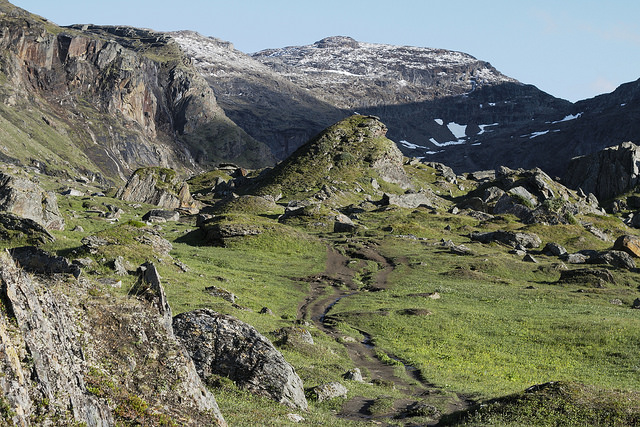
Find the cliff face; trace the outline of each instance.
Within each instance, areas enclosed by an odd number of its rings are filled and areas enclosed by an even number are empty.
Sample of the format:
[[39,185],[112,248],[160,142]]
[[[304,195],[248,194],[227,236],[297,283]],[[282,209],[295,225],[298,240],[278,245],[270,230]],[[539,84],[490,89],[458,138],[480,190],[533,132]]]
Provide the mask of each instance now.
[[204,386],[197,374],[191,359],[177,341],[162,328],[162,321],[156,310],[136,299],[117,298],[98,295],[87,280],[73,281],[73,291],[69,287],[72,282],[60,277],[46,277],[46,284],[22,271],[4,251],[0,256],[0,369],[0,424],[23,426],[32,425],[71,425],[75,423],[91,426],[109,426],[121,423],[138,422],[145,425],[158,425],[167,418],[180,421],[181,425],[226,425],[213,396]]
[[256,166],[256,158],[269,161],[269,150],[251,138],[227,117],[217,103],[212,90],[193,68],[190,61],[170,38],[152,31],[117,27],[76,26],[69,28],[59,27],[2,1],[0,5],[0,74],[0,116],[9,137],[2,148],[3,159],[47,168],[49,172],[71,175],[80,172],[98,171],[97,175],[105,179],[126,178],[136,167],[153,165],[195,170],[212,162],[233,161],[250,166]]

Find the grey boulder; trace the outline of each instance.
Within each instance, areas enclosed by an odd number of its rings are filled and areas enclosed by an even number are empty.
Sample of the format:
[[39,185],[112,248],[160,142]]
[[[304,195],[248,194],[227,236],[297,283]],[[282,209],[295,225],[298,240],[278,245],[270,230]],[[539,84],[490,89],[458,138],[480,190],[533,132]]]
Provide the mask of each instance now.
[[212,376],[219,375],[228,377],[244,388],[256,394],[266,396],[291,407],[306,410],[308,406],[304,393],[303,383],[293,368],[267,338],[260,334],[255,328],[233,317],[217,313],[208,309],[200,309],[180,314],[173,319],[173,329],[176,336],[181,340],[194,361],[198,373],[205,382],[212,380]]

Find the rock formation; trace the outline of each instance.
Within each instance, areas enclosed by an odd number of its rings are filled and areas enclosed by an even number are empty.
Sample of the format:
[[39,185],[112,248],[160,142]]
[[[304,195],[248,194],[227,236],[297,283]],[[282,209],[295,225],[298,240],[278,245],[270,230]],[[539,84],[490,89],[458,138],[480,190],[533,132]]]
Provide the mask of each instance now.
[[640,182],[640,147],[631,142],[626,142],[619,145],[610,147],[596,153],[572,159],[564,177],[567,186],[576,189],[580,188],[586,193],[593,193],[599,200],[604,201],[634,189]]
[[[46,279],[46,286],[20,270],[6,253],[0,253],[0,377],[0,399],[3,405],[0,420],[11,425],[70,425],[79,423],[90,426],[110,426],[133,421],[156,424],[164,416],[189,426],[210,425],[226,426],[213,395],[204,387],[189,356],[161,325],[159,314],[142,306],[134,300],[87,298],[89,284],[81,280],[77,282],[73,298],[66,296],[68,283],[59,286],[53,277]],[[173,393],[166,393],[167,386]]]
[[40,186],[25,178],[0,173],[0,210],[33,220],[47,229],[52,230],[63,230],[65,224],[64,220],[59,211],[57,203],[57,198],[53,192],[45,192]]
[[[38,401],[48,400],[46,419],[57,419],[80,422],[95,426],[109,426],[114,424],[108,405],[87,392],[84,379],[85,363],[70,308],[42,286],[33,281],[16,266],[6,253],[0,253],[0,291],[3,308],[0,312],[0,338],[4,351],[1,361],[3,374],[0,378],[0,389],[11,411],[10,421],[16,425],[29,425],[29,419],[38,412]],[[33,363],[32,367],[25,366],[23,360],[27,352]],[[35,378],[35,384],[30,383]]]
[[407,189],[411,187],[409,178],[404,171],[402,154],[394,143],[385,137],[387,130],[386,126],[376,117],[355,115],[341,121],[325,130],[267,173],[254,190],[255,194],[289,198],[303,195],[312,196],[309,191],[316,188],[316,198],[325,201],[343,192],[361,191],[361,185],[366,181],[371,182],[371,176]]
[[162,325],[165,329],[168,335],[173,336],[172,319],[172,311],[167,301],[165,293],[161,283],[160,276],[154,264],[150,262],[146,262],[137,269],[138,279],[136,283],[129,292],[129,294],[143,299],[151,303],[155,308],[162,319]]
[[306,409],[307,405],[302,382],[291,366],[285,360],[281,353],[277,351],[270,341],[260,334],[251,326],[232,317],[220,314],[207,309],[201,309],[181,314],[175,317],[173,323],[174,333],[181,339],[194,361],[201,377],[206,381],[213,375],[227,376],[240,386],[258,394],[266,396],[294,408]]
[[150,167],[136,170],[127,182],[126,185],[119,190],[116,196],[122,200],[135,202],[152,204],[165,209],[181,209],[191,213],[197,213],[200,206],[199,202],[195,201],[190,194],[188,184],[177,176],[176,172],[170,169],[162,168]]

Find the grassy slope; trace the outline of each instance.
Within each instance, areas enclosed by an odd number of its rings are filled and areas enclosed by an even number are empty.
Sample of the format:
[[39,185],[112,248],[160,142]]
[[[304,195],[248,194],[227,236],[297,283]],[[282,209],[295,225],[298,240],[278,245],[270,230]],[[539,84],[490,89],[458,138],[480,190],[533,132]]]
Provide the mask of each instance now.
[[[602,249],[610,247],[577,225],[547,226],[525,226],[510,217],[484,223],[466,216],[422,209],[382,209],[358,214],[358,221],[368,227],[356,235],[310,234],[306,229],[284,226],[268,215],[253,218],[247,214],[242,220],[273,225],[267,233],[230,242],[227,247],[203,246],[191,220],[161,225],[161,233],[173,243],[172,259],[143,250],[131,251],[127,243],[136,231],[125,222],[139,219],[151,206],[139,207],[106,197],[88,200],[78,197],[60,197],[60,206],[67,222],[67,231],[54,233],[58,240],[45,248],[73,257],[84,235],[100,233],[121,237],[124,246],[114,247],[94,258],[111,259],[122,253],[133,267],[148,258],[158,265],[174,314],[205,306],[241,318],[274,340],[273,331],[283,327],[296,325],[297,309],[309,292],[309,283],[300,279],[324,271],[327,244],[342,250],[354,246],[371,245],[397,265],[388,278],[388,288],[378,292],[363,292],[340,300],[331,311],[344,335],[362,339],[359,329],[371,335],[380,352],[400,358],[419,368],[424,378],[447,393],[458,392],[482,400],[519,392],[534,384],[560,380],[580,382],[592,387],[607,389],[639,390],[637,358],[640,326],[636,310],[628,308],[639,292],[637,274],[614,269],[616,284],[600,289],[558,284],[557,259],[535,254],[540,264],[526,263],[498,244],[484,245],[470,241],[467,236],[472,230],[521,229],[538,233],[544,242],[555,241],[574,251],[585,248]],[[313,346],[283,346],[280,350],[294,366],[308,388],[330,380],[342,381],[341,374],[354,366],[341,343],[331,339],[311,325],[307,326],[317,343]],[[231,425],[286,425],[290,409],[249,395],[222,379],[215,392],[225,417]],[[310,424],[351,424],[345,420],[336,420],[332,412],[340,409],[340,402],[312,403],[310,413],[303,414]],[[387,387],[345,382],[352,396],[364,396],[370,399],[401,399],[402,392]],[[107,204],[117,205],[126,210],[119,225],[112,225],[87,210]],[[439,245],[441,238],[465,245],[476,253],[471,256],[453,256]],[[583,217],[615,235],[630,231],[617,220]],[[235,305],[204,292],[209,285],[224,288],[238,297]],[[364,284],[378,270],[378,265],[369,261],[355,277]],[[106,264],[85,270],[95,278],[114,274]],[[133,282],[133,276],[126,276],[121,289],[104,291],[124,295]],[[406,314],[406,308],[430,310],[431,315],[421,316]],[[175,258],[190,267],[184,273],[172,262]],[[442,296],[437,300],[415,295],[437,292]],[[264,305],[273,311],[273,315],[258,314]],[[610,303],[615,297],[623,301],[622,307]],[[79,224],[85,232],[72,231]]]

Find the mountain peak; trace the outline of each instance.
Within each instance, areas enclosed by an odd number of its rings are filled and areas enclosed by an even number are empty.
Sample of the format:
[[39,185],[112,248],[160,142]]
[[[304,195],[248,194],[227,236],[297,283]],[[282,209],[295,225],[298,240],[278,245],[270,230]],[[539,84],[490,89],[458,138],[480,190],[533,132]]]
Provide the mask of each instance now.
[[359,43],[354,39],[350,37],[346,36],[330,36],[323,39],[314,43],[314,46],[318,48],[339,48],[344,47],[356,49],[360,47]]

